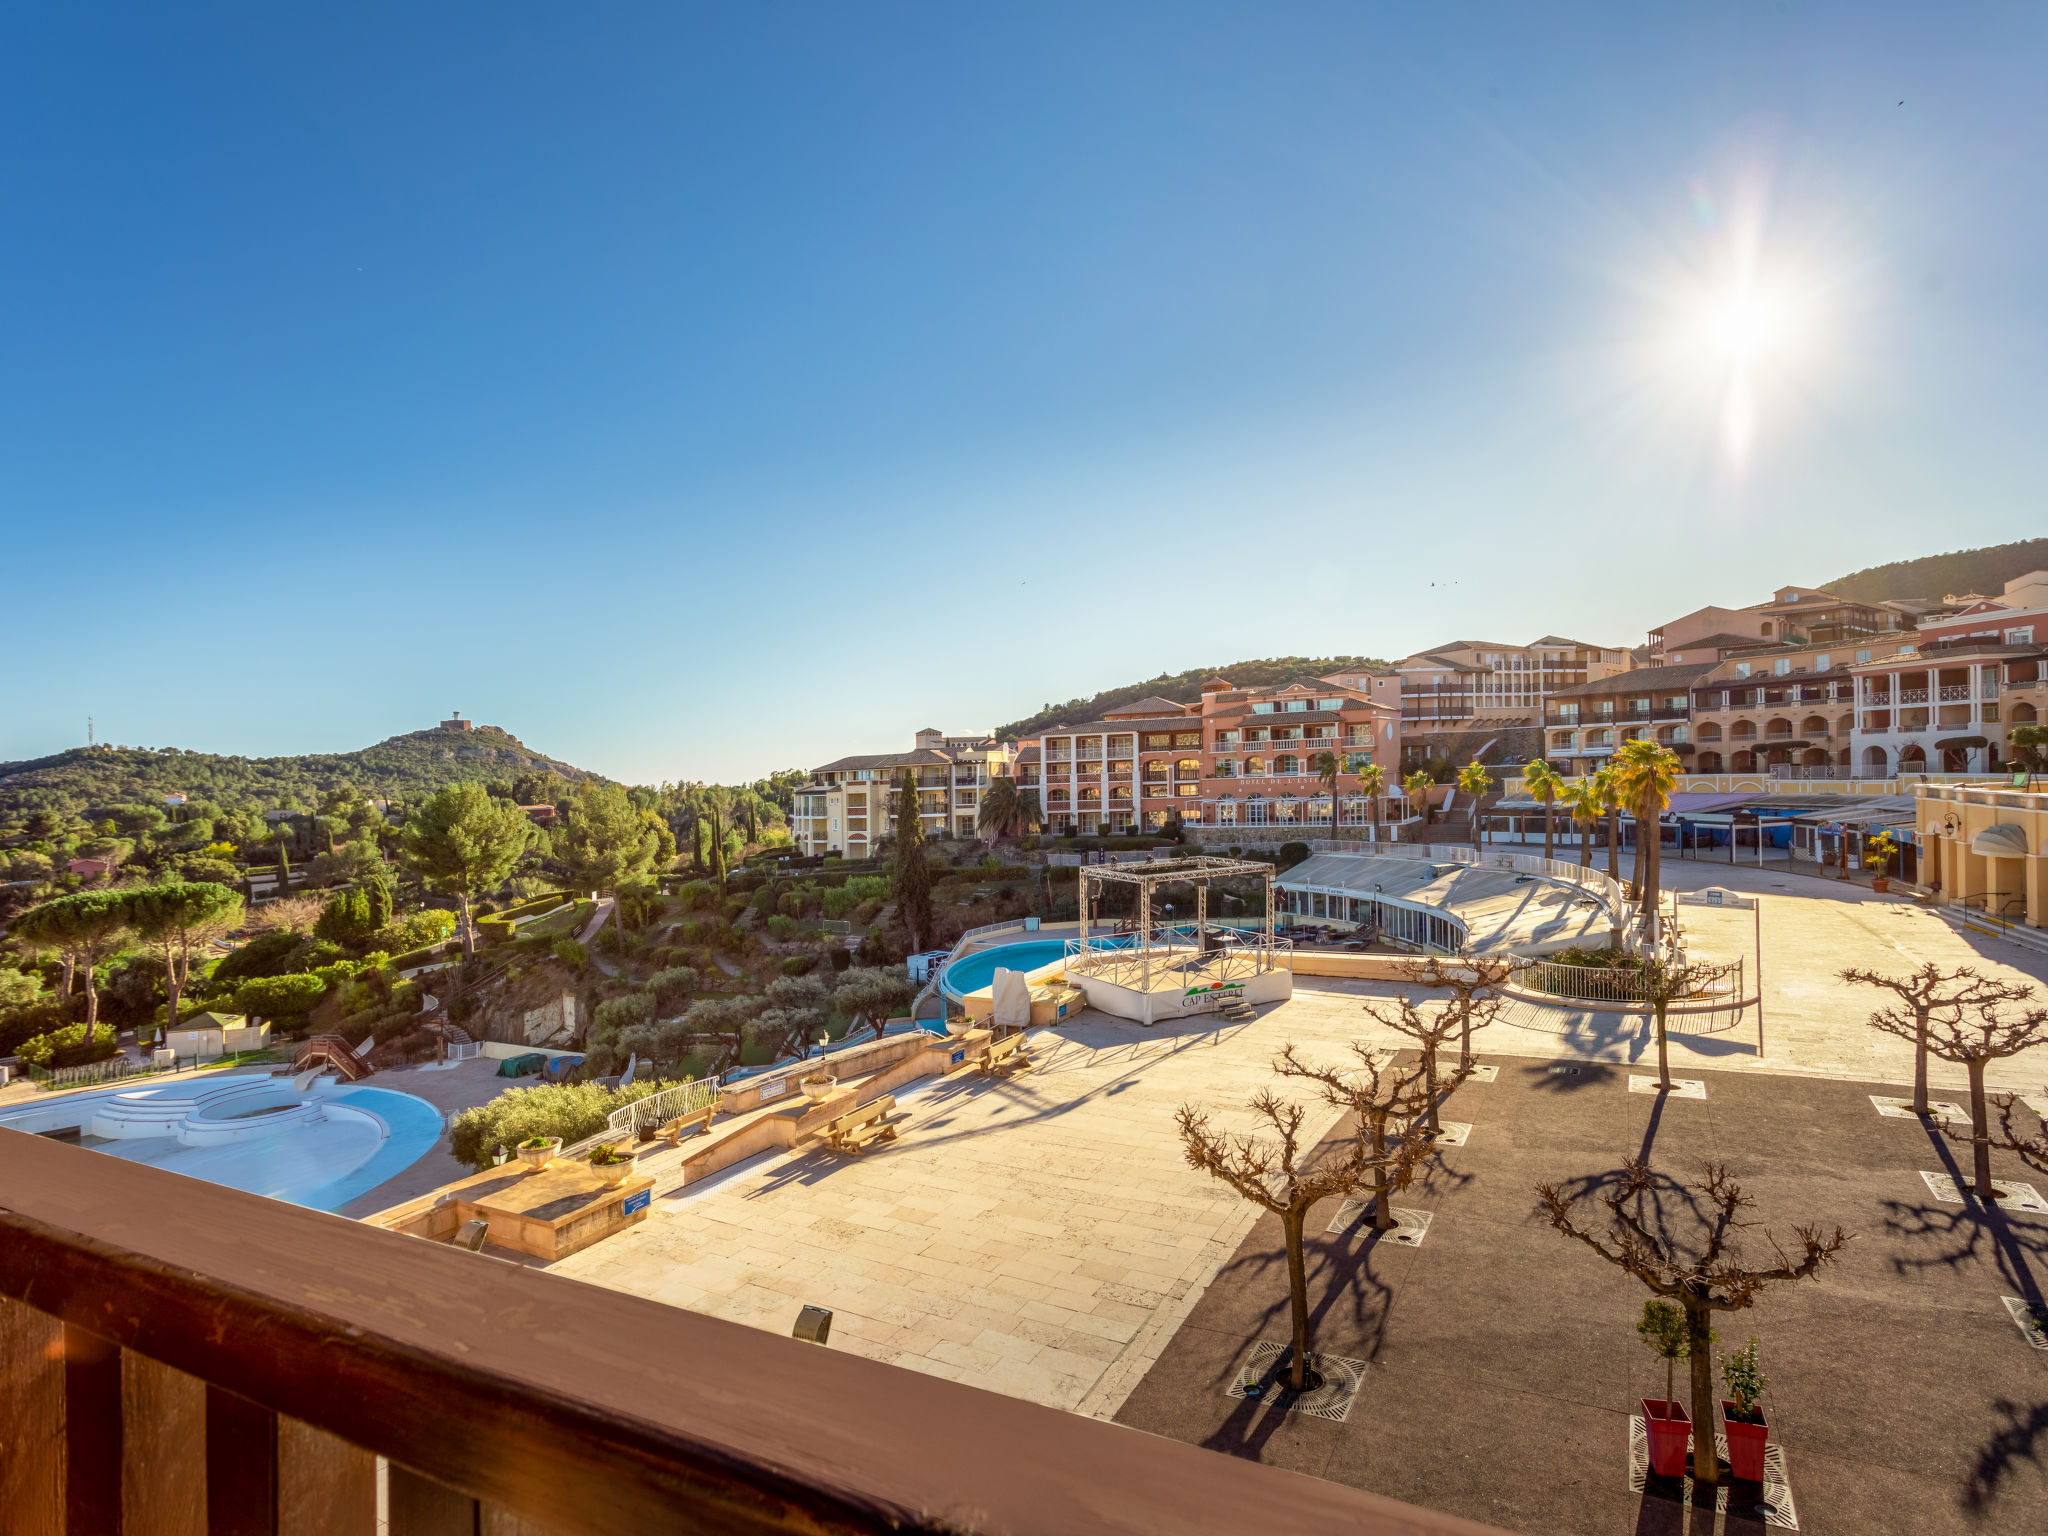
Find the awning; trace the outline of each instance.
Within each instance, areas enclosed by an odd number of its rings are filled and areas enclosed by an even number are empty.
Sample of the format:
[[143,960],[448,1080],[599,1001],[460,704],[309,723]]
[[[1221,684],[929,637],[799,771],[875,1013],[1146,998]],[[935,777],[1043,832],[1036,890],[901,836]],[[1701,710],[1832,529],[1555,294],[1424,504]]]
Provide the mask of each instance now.
[[1731,806],[1742,805],[1759,797],[1753,792],[1681,792],[1670,794],[1668,808],[1671,812],[1683,815],[1724,810]]
[[2023,828],[2013,825],[2006,824],[1987,827],[1975,834],[1971,844],[1971,853],[1993,857],[2026,857],[2029,853]]

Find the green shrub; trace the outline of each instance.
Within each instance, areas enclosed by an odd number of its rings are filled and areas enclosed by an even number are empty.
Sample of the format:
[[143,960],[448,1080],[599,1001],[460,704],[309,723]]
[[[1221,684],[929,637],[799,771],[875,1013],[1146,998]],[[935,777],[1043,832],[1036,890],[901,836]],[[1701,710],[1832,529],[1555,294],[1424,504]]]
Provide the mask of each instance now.
[[708,880],[693,880],[680,885],[675,894],[680,900],[685,911],[699,911],[711,909],[719,904],[722,894],[717,884]]
[[114,1026],[102,1022],[88,1043],[85,1024],[72,1025],[23,1041],[15,1052],[24,1062],[51,1070],[80,1065],[110,1058],[119,1052]]
[[309,1012],[326,995],[327,983],[317,976],[309,974],[254,978],[241,984],[234,993],[235,1008],[243,1014],[269,1016],[293,1016]]
[[376,947],[395,954],[430,948],[449,938],[455,931],[457,919],[454,913],[439,909],[426,909],[395,920],[377,934],[373,942]]
[[669,967],[654,974],[647,983],[649,994],[657,1011],[670,1011],[700,985],[699,972],[686,965]]
[[1306,843],[1301,841],[1290,841],[1283,843],[1279,851],[1279,863],[1281,868],[1286,869],[1306,861],[1310,856],[1310,851]]
[[635,993],[611,999],[598,1005],[592,1016],[592,1029],[599,1033],[612,1034],[634,1025],[650,1022],[653,1016],[654,1007],[652,998],[643,993]]
[[579,971],[587,969],[589,964],[588,952],[583,944],[573,939],[563,938],[556,940],[552,946],[552,953],[557,960]]
[[790,916],[778,915],[769,919],[767,924],[770,934],[778,940],[788,940],[794,937],[798,931],[798,923]]
[[560,1137],[566,1146],[602,1131],[611,1111],[675,1084],[650,1080],[612,1091],[597,1083],[549,1084],[509,1089],[488,1103],[457,1114],[450,1128],[450,1150],[458,1160],[480,1171],[489,1166],[499,1145],[509,1149],[535,1136]]
[[815,968],[818,959],[817,955],[807,953],[785,957],[780,963],[780,968],[783,974],[791,976],[805,975]]

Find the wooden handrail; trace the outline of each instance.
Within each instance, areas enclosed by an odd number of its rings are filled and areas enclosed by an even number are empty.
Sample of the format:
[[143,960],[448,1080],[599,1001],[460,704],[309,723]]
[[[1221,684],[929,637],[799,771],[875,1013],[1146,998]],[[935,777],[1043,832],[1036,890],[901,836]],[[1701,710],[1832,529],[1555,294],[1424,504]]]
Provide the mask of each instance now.
[[[1366,1536],[1478,1536],[1488,1528],[1372,1495],[698,1314],[21,1133],[0,1130],[0,1295],[86,1334],[206,1382],[210,1402],[241,1403],[311,1426],[549,1533],[624,1536],[675,1530],[706,1533],[1030,1532],[1067,1536],[1243,1530],[1280,1519],[1292,1529]],[[0,1414],[19,1413],[13,1378],[0,1383]]]

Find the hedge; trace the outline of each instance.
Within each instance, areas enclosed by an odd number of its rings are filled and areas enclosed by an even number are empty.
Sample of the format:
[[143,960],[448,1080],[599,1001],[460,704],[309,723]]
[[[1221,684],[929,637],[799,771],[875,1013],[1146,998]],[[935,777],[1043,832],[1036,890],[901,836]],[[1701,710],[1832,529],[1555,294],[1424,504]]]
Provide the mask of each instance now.
[[515,936],[517,921],[524,918],[541,916],[558,908],[573,898],[566,892],[555,892],[532,898],[525,902],[509,907],[494,915],[476,920],[475,927],[480,940],[487,943],[502,943]]

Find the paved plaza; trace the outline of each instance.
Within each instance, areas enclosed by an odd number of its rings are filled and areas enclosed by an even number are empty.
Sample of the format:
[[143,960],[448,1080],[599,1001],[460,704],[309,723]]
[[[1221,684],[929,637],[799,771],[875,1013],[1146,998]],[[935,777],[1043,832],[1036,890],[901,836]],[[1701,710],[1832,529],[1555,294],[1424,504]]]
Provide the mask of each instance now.
[[[1361,1363],[1359,1393],[1341,1421],[1228,1395],[1255,1341],[1288,1339],[1288,1289],[1279,1219],[1263,1216],[1116,1416],[1121,1423],[1508,1528],[1548,1536],[1684,1531],[1686,1510],[1666,1490],[1630,1488],[1630,1418],[1640,1397],[1664,1397],[1665,1368],[1634,1334],[1646,1290],[1546,1224],[1532,1195],[1537,1182],[1607,1177],[1627,1158],[1645,1156],[1661,1179],[1684,1179],[1720,1159],[1758,1202],[1750,1216],[1789,1240],[1795,1222],[1844,1227],[1854,1240],[1818,1278],[1768,1290],[1754,1308],[1715,1319],[1723,1351],[1757,1336],[1770,1383],[1765,1399],[1791,1507],[1759,1519],[1751,1483],[1717,1526],[1706,1510],[1690,1530],[1764,1533],[1793,1527],[1812,1536],[2042,1531],[2048,1523],[2048,1350],[2030,1345],[2004,1298],[2040,1303],[2048,1282],[2048,1216],[1937,1199],[1923,1174],[1967,1177],[1968,1152],[1870,1103],[1886,1086],[1746,1072],[1701,1071],[1704,1100],[1629,1092],[1629,1069],[1502,1057],[1496,1080],[1460,1087],[1443,1112],[1472,1131],[1395,1203],[1430,1214],[1423,1243],[1413,1248],[1311,1219],[1306,1250],[1315,1349]],[[1657,1202],[1674,1237],[1697,1230],[1668,1183]],[[1759,1268],[1777,1262],[1767,1239],[1753,1233],[1746,1253]],[[2048,1183],[2002,1155],[1995,1175]],[[1581,1215],[1600,1226],[1589,1196]]]
[[[1092,1013],[1033,1037],[1039,1067],[1011,1081],[939,1080],[901,1092],[900,1138],[853,1160],[810,1149],[767,1155],[656,1200],[653,1220],[554,1265],[554,1271],[786,1334],[805,1303],[833,1310],[833,1346],[1062,1408],[1113,1416],[1251,1229],[1253,1209],[1183,1163],[1171,1120],[1178,1104],[1210,1106],[1224,1125],[1251,1128],[1243,1100],[1270,1079],[1269,1061],[1285,1041],[1332,1060],[1351,1039],[1399,1040],[1368,1021],[1360,1005],[1390,986],[1302,977],[1294,998],[1248,1023],[1141,1027]],[[1910,1049],[1862,1025],[1875,999],[1831,980],[1843,964],[1905,969],[1925,958],[2038,978],[2040,957],[1986,939],[1980,952],[1941,919],[1905,901],[1836,892],[1801,877],[1704,867],[1699,884],[1752,882],[1764,902],[1766,1056],[1757,1061],[1755,1010],[1675,1024],[1673,1070],[1852,1078],[1893,1085],[1910,1080]],[[1518,1003],[1478,1044],[1489,1057],[1654,1062],[1647,1023],[1625,1016]],[[1697,952],[1733,956],[1751,945],[1752,913],[1683,907]],[[2040,1096],[2048,1077],[2048,1049],[1996,1073],[1995,1080]],[[1315,1108],[1308,1130],[1321,1136],[1334,1116]],[[1962,1077],[1937,1065],[1936,1082],[1957,1086]]]

